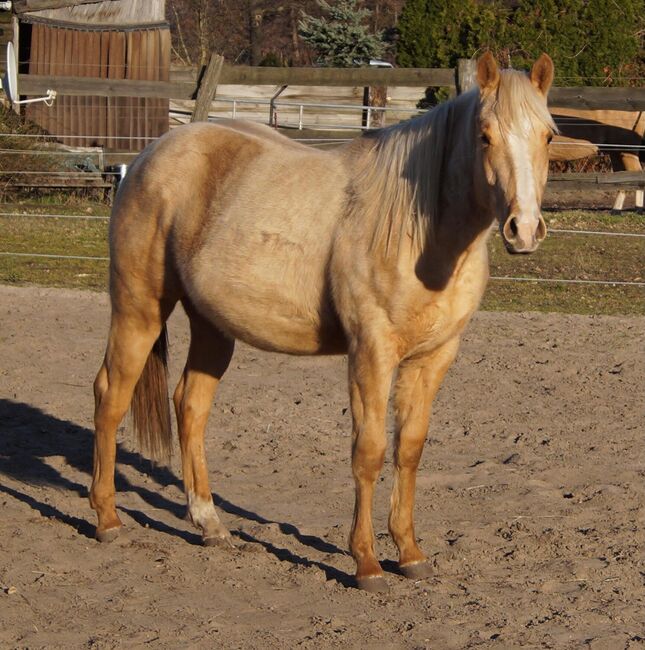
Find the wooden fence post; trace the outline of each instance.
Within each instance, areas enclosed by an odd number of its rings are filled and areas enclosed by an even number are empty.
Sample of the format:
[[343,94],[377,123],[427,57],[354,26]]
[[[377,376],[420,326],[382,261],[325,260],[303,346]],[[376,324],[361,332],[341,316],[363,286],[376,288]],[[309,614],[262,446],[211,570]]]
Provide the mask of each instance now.
[[473,59],[459,59],[457,68],[456,81],[457,95],[466,92],[476,84],[476,61]]
[[218,54],[212,53],[207,67],[201,80],[198,91],[194,109],[191,118],[191,122],[204,121],[208,121],[208,114],[211,103],[215,96],[224,61],[224,57]]

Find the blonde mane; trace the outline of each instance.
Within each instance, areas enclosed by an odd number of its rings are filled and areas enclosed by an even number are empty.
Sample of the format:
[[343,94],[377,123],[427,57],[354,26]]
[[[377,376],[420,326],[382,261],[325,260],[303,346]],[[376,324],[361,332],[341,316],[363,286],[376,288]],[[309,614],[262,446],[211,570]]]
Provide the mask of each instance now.
[[489,108],[501,125],[510,128],[522,119],[529,118],[531,124],[538,123],[543,125],[557,133],[557,128],[546,104],[535,90],[526,74],[511,70],[502,71],[500,86]]
[[366,146],[357,158],[350,211],[356,213],[357,218],[372,220],[373,228],[369,250],[380,250],[385,256],[394,251],[398,255],[404,242],[408,240],[413,253],[421,253],[440,216],[440,201],[449,155],[474,156],[476,143],[472,126],[480,111],[490,111],[503,127],[511,128],[519,118],[528,117],[531,123],[538,122],[557,132],[556,128],[546,105],[525,73],[508,70],[501,72],[501,79],[497,92],[481,105],[479,88],[437,106],[423,115],[405,122],[364,135],[360,140]]

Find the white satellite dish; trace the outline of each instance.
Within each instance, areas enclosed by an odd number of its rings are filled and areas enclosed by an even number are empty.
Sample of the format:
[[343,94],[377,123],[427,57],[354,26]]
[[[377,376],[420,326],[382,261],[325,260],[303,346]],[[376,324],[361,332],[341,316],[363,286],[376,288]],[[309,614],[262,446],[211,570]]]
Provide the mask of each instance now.
[[12,42],[8,42],[6,53],[6,71],[4,76],[1,81],[2,87],[11,103],[18,105],[39,102],[44,102],[48,106],[52,105],[57,93],[53,90],[47,90],[47,95],[44,97],[30,99],[21,101],[18,88],[17,61],[14,48]]

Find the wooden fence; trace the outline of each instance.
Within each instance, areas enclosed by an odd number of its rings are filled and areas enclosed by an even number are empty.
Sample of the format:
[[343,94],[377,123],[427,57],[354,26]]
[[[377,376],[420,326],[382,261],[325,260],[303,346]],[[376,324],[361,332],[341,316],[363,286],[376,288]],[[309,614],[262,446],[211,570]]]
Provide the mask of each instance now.
[[[457,89],[460,84],[458,72],[452,69],[384,68],[281,68],[238,66],[224,64],[218,84],[279,86],[284,85],[311,86],[403,86],[426,87],[433,86]],[[83,96],[191,99],[196,97],[201,76],[196,68],[183,70],[172,70],[168,81],[150,81],[122,79],[108,80],[56,75],[19,75],[20,89],[26,95],[38,95],[46,92],[50,87],[62,95]],[[645,88],[563,87],[553,87],[549,96],[550,105],[565,108],[604,109],[634,111],[645,110]]]
[[[430,86],[448,87],[457,92],[464,87],[467,74],[472,77],[472,64],[469,70],[461,66],[456,69],[370,68],[337,69],[327,68],[279,68],[224,65],[213,56],[218,71],[214,81],[207,70],[187,69],[171,70],[168,81],[117,79],[105,79],[60,75],[27,74],[19,76],[21,92],[27,95],[41,95],[51,88],[64,96],[120,97],[194,100],[200,95],[197,108],[206,114],[218,85],[257,86],[300,86],[357,87],[375,86],[424,88]],[[549,100],[551,106],[555,107],[603,110],[645,111],[645,88],[555,87],[550,91]],[[584,190],[593,188],[614,189],[635,189],[645,187],[645,173],[625,172],[621,174],[587,174],[565,175],[550,179],[550,186],[554,189]]]

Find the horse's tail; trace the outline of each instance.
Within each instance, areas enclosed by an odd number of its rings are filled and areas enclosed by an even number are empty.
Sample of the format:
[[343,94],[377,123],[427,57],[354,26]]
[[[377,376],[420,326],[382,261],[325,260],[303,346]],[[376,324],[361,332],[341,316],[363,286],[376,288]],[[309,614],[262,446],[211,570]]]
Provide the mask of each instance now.
[[171,419],[168,394],[168,374],[167,367],[168,345],[167,329],[165,324],[149,355],[142,373],[135,387],[131,404],[131,414],[140,449],[146,452],[151,458],[168,462],[172,452],[172,436]]

